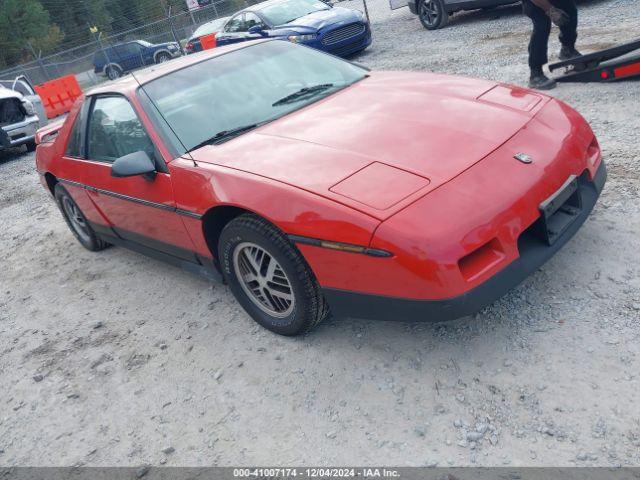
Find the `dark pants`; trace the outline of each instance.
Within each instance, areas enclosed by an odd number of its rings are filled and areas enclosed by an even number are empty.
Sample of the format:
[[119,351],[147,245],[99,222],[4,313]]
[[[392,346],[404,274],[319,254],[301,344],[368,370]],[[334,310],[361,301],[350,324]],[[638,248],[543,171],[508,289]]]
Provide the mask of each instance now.
[[[532,70],[540,70],[548,61],[547,51],[548,49],[548,43],[551,27],[551,21],[543,9],[539,8],[529,0],[523,0],[523,12],[533,21],[533,30],[528,48],[529,52],[529,65]],[[575,47],[577,36],[578,13],[574,0],[549,0],[554,6],[564,11],[569,15],[570,19],[560,30],[559,40],[563,46],[571,48]]]

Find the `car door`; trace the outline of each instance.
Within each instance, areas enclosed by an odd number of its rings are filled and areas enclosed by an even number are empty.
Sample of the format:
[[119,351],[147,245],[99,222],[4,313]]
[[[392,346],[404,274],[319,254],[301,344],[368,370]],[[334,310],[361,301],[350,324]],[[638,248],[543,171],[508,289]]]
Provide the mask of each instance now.
[[[176,212],[171,179],[165,164],[138,115],[126,97],[117,93],[93,96],[89,110],[86,138],[86,161],[91,163],[84,178],[88,194],[104,217],[108,220],[113,231],[121,238],[130,242],[186,260],[195,261],[194,247],[181,218]],[[144,151],[157,164],[157,173],[153,175],[116,178],[111,175],[112,164],[117,158],[138,151]]]
[[139,46],[135,42],[119,45],[118,45],[113,48],[116,58],[111,60],[113,61],[122,67],[123,71],[129,71],[137,68],[142,65],[140,58]]

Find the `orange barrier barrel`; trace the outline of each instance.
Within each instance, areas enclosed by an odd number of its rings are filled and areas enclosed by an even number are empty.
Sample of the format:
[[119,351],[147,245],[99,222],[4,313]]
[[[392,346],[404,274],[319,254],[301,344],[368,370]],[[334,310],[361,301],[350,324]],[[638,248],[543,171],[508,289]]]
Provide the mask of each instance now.
[[203,35],[205,36],[200,37],[202,48],[204,50],[215,48],[217,44],[216,37],[216,33],[212,33],[214,34]]
[[48,118],[54,118],[62,114],[69,112],[75,100],[82,95],[82,91],[74,75],[67,76],[58,78],[35,86],[35,90],[41,98]]

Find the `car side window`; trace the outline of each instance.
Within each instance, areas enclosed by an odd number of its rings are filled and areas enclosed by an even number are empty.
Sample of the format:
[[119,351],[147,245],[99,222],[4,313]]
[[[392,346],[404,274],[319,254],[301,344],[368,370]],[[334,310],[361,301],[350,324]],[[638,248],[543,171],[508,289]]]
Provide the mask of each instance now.
[[142,49],[141,45],[136,42],[134,42],[126,44],[126,50],[129,56],[130,55],[138,55],[141,51]]
[[69,139],[67,145],[65,155],[69,157],[78,158],[83,158],[82,145],[82,126],[83,128],[82,112],[79,112],[75,119]]
[[112,163],[119,157],[138,151],[145,151],[153,161],[155,158],[155,149],[152,142],[142,124],[128,100],[121,96],[102,96],[95,99],[89,120],[88,137],[88,159]]
[[240,14],[229,20],[229,21],[225,26],[225,32],[239,32],[244,31],[244,14]]
[[244,27],[244,31],[248,31],[251,28],[255,26],[259,26],[264,29],[266,28],[264,22],[256,14],[248,11],[245,15]]

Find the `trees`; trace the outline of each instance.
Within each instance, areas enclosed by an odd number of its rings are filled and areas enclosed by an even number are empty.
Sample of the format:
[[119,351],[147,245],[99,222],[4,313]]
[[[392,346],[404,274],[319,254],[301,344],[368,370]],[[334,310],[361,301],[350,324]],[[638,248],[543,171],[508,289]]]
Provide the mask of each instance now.
[[35,48],[41,50],[46,53],[54,50],[59,46],[64,36],[60,28],[52,24],[48,13],[40,2],[36,0],[3,0],[0,4],[0,67],[12,65],[29,59],[33,60],[29,47],[29,43]]
[[39,0],[47,11],[53,24],[57,25],[65,35],[65,48],[70,48],[90,42],[94,39],[89,29],[91,26],[98,26],[102,28],[110,25],[112,18],[107,9],[107,1],[103,0]]
[[[0,70],[35,59],[33,55],[40,52],[44,55],[81,46],[95,41],[95,35],[90,29],[94,27],[105,36],[136,29],[149,24],[148,28],[138,30],[130,35],[162,36],[168,32],[168,23],[159,21],[165,20],[170,10],[173,15],[188,11],[185,0],[0,0]],[[239,4],[243,4],[243,0],[228,0]]]

